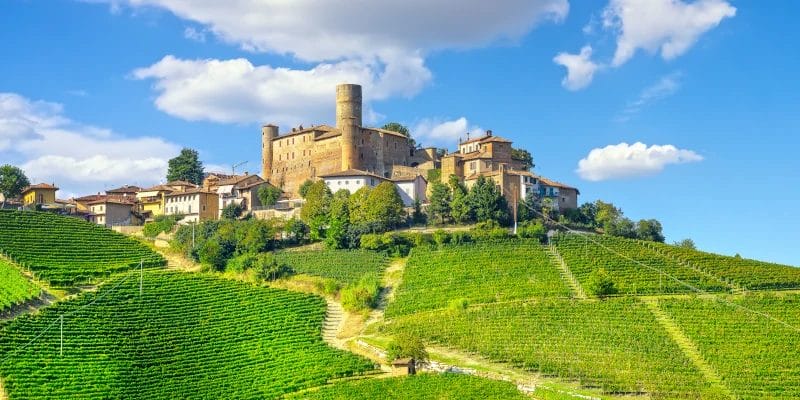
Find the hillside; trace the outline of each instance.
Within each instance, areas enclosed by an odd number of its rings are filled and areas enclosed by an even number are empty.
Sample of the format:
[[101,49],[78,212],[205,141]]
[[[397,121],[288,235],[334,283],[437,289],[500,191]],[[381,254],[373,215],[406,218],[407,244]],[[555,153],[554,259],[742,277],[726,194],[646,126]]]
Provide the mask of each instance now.
[[[11,399],[76,398],[80,397],[140,399],[207,398],[273,398],[283,394],[326,383],[329,379],[368,372],[374,368],[370,361],[329,347],[322,342],[321,329],[326,303],[318,297],[274,289],[256,287],[205,275],[163,272],[145,272],[143,283],[143,295],[139,295],[139,273],[118,276],[104,285],[95,293],[86,293],[73,300],[58,303],[36,314],[18,318],[0,328],[0,374]],[[63,355],[60,341],[60,319],[63,315]]]
[[135,240],[94,224],[79,219],[42,212],[0,210],[0,252],[8,256],[23,267],[32,271],[37,278],[56,286],[67,286],[109,277],[113,273],[125,271],[138,266],[141,261],[146,269],[165,265],[165,260],[161,256]]
[[31,300],[40,296],[42,290],[20,273],[18,269],[6,260],[0,258],[0,282],[3,282],[0,286],[0,313],[6,311],[15,305]]

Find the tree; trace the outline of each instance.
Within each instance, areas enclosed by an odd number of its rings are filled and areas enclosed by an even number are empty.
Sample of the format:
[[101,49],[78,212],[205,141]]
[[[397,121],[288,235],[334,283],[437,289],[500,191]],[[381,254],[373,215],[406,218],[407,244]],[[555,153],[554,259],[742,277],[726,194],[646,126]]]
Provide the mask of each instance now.
[[176,181],[180,180],[190,182],[197,185],[201,184],[203,180],[204,170],[197,151],[189,148],[184,148],[178,156],[169,160],[167,178],[168,181]]
[[426,223],[427,217],[422,209],[422,205],[419,199],[415,199],[414,204],[414,210],[412,216],[412,221],[414,224],[423,225]]
[[596,218],[598,209],[596,203],[587,202],[583,204],[579,207],[580,217],[580,222],[592,226],[597,226],[596,222]]
[[327,221],[326,221],[332,196],[331,192],[327,185],[324,181],[320,180],[312,183],[307,192],[305,199],[305,204],[302,206],[300,216],[303,221],[309,225],[311,238],[313,240],[322,239],[322,230]]
[[524,199],[520,203],[518,209],[518,214],[519,220],[523,222],[533,220],[539,218],[539,213],[542,208],[541,199],[538,193],[533,190],[529,190],[526,194]]
[[311,180],[305,180],[300,186],[298,190],[298,194],[303,198],[306,198],[308,192],[314,182]]
[[637,237],[636,228],[634,222],[628,218],[622,217],[610,223],[606,224],[604,230],[606,234],[613,236],[628,238],[632,239]]
[[595,219],[597,226],[603,228],[604,231],[611,229],[612,225],[616,223],[618,219],[622,217],[622,211],[612,204],[597,200],[595,204]]
[[367,224],[369,219],[367,211],[368,209],[368,201],[371,190],[369,186],[364,186],[351,195],[349,199],[349,211],[350,223],[353,225],[360,225]]
[[416,368],[417,364],[427,362],[428,355],[423,342],[417,337],[406,334],[398,334],[393,341],[387,348],[387,359],[393,361],[402,358],[410,358],[409,369],[409,374],[413,376],[416,372]]
[[452,193],[450,205],[450,210],[451,216],[457,224],[464,224],[473,219],[473,211],[467,197],[468,192],[457,176],[451,175],[448,180],[449,185]]
[[280,189],[274,186],[270,185],[265,185],[258,189],[258,197],[260,201],[263,206],[272,206],[276,204],[282,193]]
[[450,217],[450,211],[451,193],[448,186],[440,182],[436,182],[432,185],[431,194],[429,198],[429,205],[427,211],[431,220],[439,219],[440,224]]
[[429,184],[432,184],[437,182],[441,182],[441,169],[437,168],[436,169],[432,169],[428,170],[427,175],[427,180]]
[[474,212],[475,220],[480,222],[493,220],[499,223],[505,223],[508,219],[508,209],[506,200],[502,195],[499,188],[492,179],[483,176],[479,176],[467,195],[470,207]]
[[409,143],[411,147],[416,147],[416,142],[411,136],[409,129],[405,126],[399,123],[395,122],[389,122],[382,127],[382,129],[392,131],[401,134],[405,136],[409,139]]
[[287,236],[289,240],[295,243],[301,243],[305,240],[309,233],[309,227],[299,219],[293,217],[287,221],[284,227],[284,231]]
[[687,249],[696,250],[697,248],[695,243],[692,239],[688,238],[681,240],[674,243],[675,246],[681,247]]
[[645,219],[638,221],[636,228],[636,238],[643,240],[663,243],[665,240],[663,233],[663,229],[661,223],[657,220],[654,219],[644,220]]
[[529,151],[524,149],[520,149],[512,148],[512,152],[511,157],[513,160],[520,161],[523,165],[525,170],[528,170],[534,167],[533,158]]
[[229,204],[223,208],[221,215],[223,219],[232,220],[237,219],[242,216],[243,210],[242,206],[237,203],[233,202],[233,203]]
[[369,194],[367,202],[367,210],[368,222],[375,223],[383,229],[390,229],[399,225],[403,218],[404,214],[404,205],[395,185],[391,182],[385,181],[376,186]]
[[595,270],[589,275],[588,282],[586,287],[589,292],[594,295],[601,298],[618,293],[612,278],[605,269],[601,268]]
[[328,228],[326,232],[326,237],[325,241],[326,247],[333,249],[348,248],[350,243],[347,243],[347,234],[349,226],[349,201],[350,195],[349,191],[345,189],[341,189],[334,194],[330,205],[328,219]]
[[0,192],[4,197],[1,209],[5,207],[6,200],[20,196],[25,187],[29,186],[30,182],[21,169],[11,165],[7,164],[0,167]]

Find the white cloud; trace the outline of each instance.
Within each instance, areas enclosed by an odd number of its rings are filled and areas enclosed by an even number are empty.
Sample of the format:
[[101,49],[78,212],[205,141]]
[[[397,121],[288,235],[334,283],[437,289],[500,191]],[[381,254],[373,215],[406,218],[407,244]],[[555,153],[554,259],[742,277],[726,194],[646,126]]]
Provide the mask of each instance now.
[[206,42],[206,35],[204,31],[195,29],[194,27],[186,27],[184,30],[184,37],[188,39],[202,43]]
[[647,87],[642,91],[637,99],[627,104],[618,120],[625,121],[629,119],[632,115],[637,113],[643,108],[666,97],[670,96],[679,90],[681,83],[682,73],[678,72],[674,72],[661,78],[655,83]]
[[472,135],[481,135],[485,131],[476,125],[470,125],[468,121],[464,116],[454,120],[445,120],[436,118],[420,120],[411,130],[412,136],[420,143],[427,146],[429,145],[454,146],[460,138],[465,139],[468,133]]
[[579,90],[588,86],[591,82],[595,72],[599,66],[591,60],[592,50],[591,46],[586,45],[582,48],[579,54],[571,54],[564,52],[558,54],[553,60],[557,64],[561,65],[567,68],[567,74],[562,81],[562,86],[569,90]]
[[641,49],[652,53],[659,52],[666,61],[684,54],[704,33],[720,24],[723,19],[734,17],[737,9],[724,0],[700,0],[690,3],[679,0],[612,0],[603,13],[603,26],[617,33],[617,46],[612,63],[613,66],[620,66],[633,57],[637,50]]
[[[358,61],[342,61],[332,64],[324,63],[308,70],[276,68],[267,65],[255,66],[245,59],[221,60],[185,60],[167,56],[151,66],[135,70],[132,75],[138,79],[154,79],[157,93],[156,104],[159,109],[169,114],[188,120],[204,120],[227,123],[271,122],[285,127],[331,120],[334,115],[335,84],[346,82],[363,84],[365,102],[397,95],[408,96],[416,94],[431,77],[419,58],[394,62],[390,67],[362,63]],[[374,113],[367,107],[365,114],[367,121]]]
[[179,153],[180,148],[176,145],[154,137],[126,138],[105,129],[77,123],[64,116],[61,104],[39,101],[34,101],[13,93],[0,93],[0,158],[19,159],[21,167],[32,180],[57,183],[64,192],[76,193],[97,191],[107,185],[119,185],[129,183],[144,185],[158,182],[165,177],[168,159]]
[[654,145],[648,146],[640,142],[630,145],[625,142],[591,150],[587,157],[579,161],[577,172],[583,179],[591,181],[599,181],[651,175],[659,173],[669,164],[679,164],[703,161],[703,157],[691,150],[679,149],[672,145]]

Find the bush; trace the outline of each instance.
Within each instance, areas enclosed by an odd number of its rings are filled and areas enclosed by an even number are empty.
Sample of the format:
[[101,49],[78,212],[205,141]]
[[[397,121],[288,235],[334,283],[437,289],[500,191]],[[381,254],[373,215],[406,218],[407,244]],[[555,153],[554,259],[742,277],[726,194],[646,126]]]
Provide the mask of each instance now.
[[376,274],[367,274],[355,285],[349,286],[343,289],[340,297],[342,305],[347,311],[364,311],[375,307],[380,289],[380,280]]
[[292,269],[287,265],[277,260],[272,253],[262,253],[257,256],[253,264],[253,268],[256,269],[258,278],[265,281],[273,281],[293,273]]
[[458,311],[467,309],[469,305],[469,301],[467,299],[461,298],[457,298],[459,299],[454,299],[449,302],[449,309],[453,310],[454,311]]
[[406,334],[400,334],[395,337],[395,339],[387,348],[387,360],[391,361],[402,358],[410,357],[413,361],[409,369],[409,374],[415,374],[416,370],[416,364],[423,363],[428,359],[428,354],[422,341],[417,337]]
[[197,254],[200,262],[218,271],[223,271],[225,267],[227,258],[223,248],[217,240],[207,240],[198,248]]
[[251,254],[244,254],[232,258],[227,261],[225,269],[226,271],[230,271],[240,273],[252,268],[258,258],[258,256]]
[[499,223],[492,220],[488,220],[477,224],[474,228],[470,230],[470,233],[473,238],[477,240],[496,240],[509,238],[512,234],[505,228],[501,227]]
[[595,270],[589,275],[588,282],[586,286],[587,291],[593,295],[601,298],[612,295],[619,293],[617,288],[616,288],[612,278],[605,269],[601,268]]
[[237,219],[242,216],[243,210],[242,206],[237,203],[231,203],[223,208],[221,215],[223,219],[232,220]]
[[164,233],[170,232],[178,222],[184,217],[180,215],[160,215],[155,218],[154,221],[146,223],[143,228],[143,234],[147,237],[154,238],[163,232]]
[[539,221],[534,222],[530,221],[522,224],[518,231],[518,237],[523,238],[538,239],[540,243],[546,243],[547,239],[547,230],[543,224]]

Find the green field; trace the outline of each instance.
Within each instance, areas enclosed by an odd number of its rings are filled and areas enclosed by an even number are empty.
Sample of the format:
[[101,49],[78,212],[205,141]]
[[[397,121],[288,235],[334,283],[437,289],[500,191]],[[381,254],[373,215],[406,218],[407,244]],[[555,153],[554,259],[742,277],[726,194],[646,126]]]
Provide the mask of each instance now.
[[485,399],[497,399],[520,400],[529,398],[519,392],[513,384],[464,375],[448,374],[423,374],[415,376],[398,378],[376,379],[338,383],[317,391],[305,392],[287,398],[291,399],[328,400],[372,400],[376,399],[419,400],[437,399],[442,400]]
[[[727,299],[731,304],[710,299],[677,300],[660,300],[661,307],[671,316],[698,347],[704,357],[721,376],[735,395],[743,399],[783,398],[788,399],[800,399],[800,295],[769,295]],[[751,310],[778,318],[794,327],[789,327],[747,310]]]
[[135,240],[94,224],[75,218],[60,216],[44,212],[0,210],[0,252],[8,256],[24,268],[31,270],[37,278],[56,286],[67,286],[109,277],[113,273],[125,271],[138,266],[141,261],[146,269],[165,265],[165,260],[161,256]]
[[[139,295],[139,275],[135,272],[110,280],[95,293],[86,293],[73,300],[57,303],[36,314],[20,317],[0,327],[0,372],[10,399],[89,398],[143,399],[209,398],[239,399],[272,398],[302,389],[322,385],[332,378],[348,376],[373,370],[373,363],[354,355],[330,348],[322,341],[321,329],[326,307],[325,301],[319,297],[218,279],[212,276],[158,271],[144,273],[143,296]],[[60,353],[60,331],[59,318],[64,315],[63,357]]]
[[17,304],[23,303],[29,300],[39,297],[41,293],[41,289],[21,274],[17,268],[4,259],[0,258],[0,312],[5,311]]
[[289,251],[279,252],[274,255],[278,261],[288,264],[295,272],[332,279],[344,286],[356,283],[364,276],[368,274],[379,275],[387,267],[388,259],[380,253],[368,251],[330,250],[321,251]]
[[658,398],[713,398],[714,394],[699,372],[658,324],[655,318],[644,305],[634,299],[615,299],[601,302],[547,299],[520,304],[483,305],[459,311],[451,310],[427,312],[397,318],[384,325],[384,332],[392,334],[403,332],[414,334],[429,342],[477,354],[496,362],[507,363],[515,367],[570,381],[578,381],[582,386],[600,388],[607,393],[649,393]]
[[408,262],[394,302],[387,308],[387,317],[446,307],[452,302],[462,300],[472,303],[500,302],[535,297],[570,297],[570,291],[560,276],[556,267],[549,259],[541,245],[533,241],[508,241],[504,242],[446,246],[439,248],[420,247],[413,250]]

